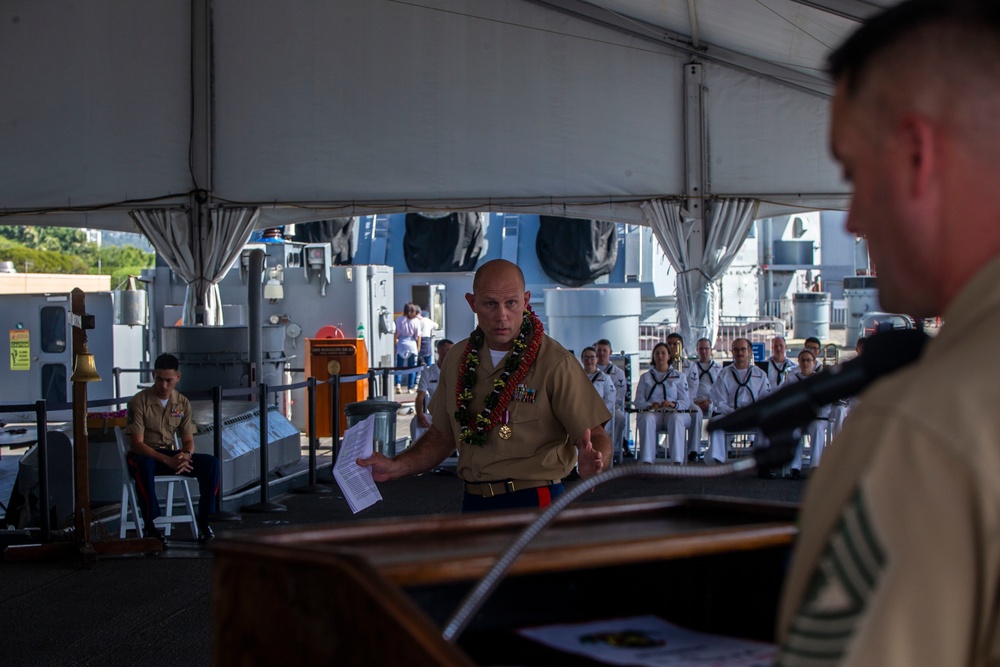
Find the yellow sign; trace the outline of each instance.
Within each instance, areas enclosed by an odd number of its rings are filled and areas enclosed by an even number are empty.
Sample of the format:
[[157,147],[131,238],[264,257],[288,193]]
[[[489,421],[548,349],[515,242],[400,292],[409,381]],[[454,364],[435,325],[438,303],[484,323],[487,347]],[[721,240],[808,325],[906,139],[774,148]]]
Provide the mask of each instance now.
[[12,371],[16,371],[21,370],[26,371],[30,370],[30,336],[28,330],[9,330],[10,348],[10,366]]

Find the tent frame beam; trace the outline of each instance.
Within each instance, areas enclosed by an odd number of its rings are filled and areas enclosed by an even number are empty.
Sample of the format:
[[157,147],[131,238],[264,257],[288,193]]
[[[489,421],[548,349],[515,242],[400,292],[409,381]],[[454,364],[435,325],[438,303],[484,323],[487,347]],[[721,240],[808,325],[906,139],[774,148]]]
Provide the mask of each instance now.
[[700,47],[693,45],[691,36],[667,30],[630,17],[626,17],[580,0],[528,0],[544,7],[613,29],[631,36],[650,41],[704,60],[721,64],[747,71],[757,76],[806,93],[828,99],[833,97],[834,86],[827,79],[811,75],[728,49],[701,42]]
[[820,10],[827,13],[860,23],[884,9],[884,8],[862,0],[792,0],[793,2]]
[[684,82],[685,90],[684,119],[685,153],[684,157],[685,171],[686,210],[694,222],[690,232],[685,241],[687,248],[688,269],[702,266],[705,244],[705,210],[708,195],[707,152],[707,140],[704,120],[705,116],[704,101],[704,69],[701,64],[692,62],[684,65]]

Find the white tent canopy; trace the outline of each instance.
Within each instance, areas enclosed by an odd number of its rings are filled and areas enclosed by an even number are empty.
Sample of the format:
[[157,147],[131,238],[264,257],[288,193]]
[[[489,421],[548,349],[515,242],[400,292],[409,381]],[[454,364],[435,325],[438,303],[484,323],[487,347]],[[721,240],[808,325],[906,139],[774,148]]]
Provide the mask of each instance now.
[[694,265],[701,266],[704,242],[714,233],[701,201],[753,200],[759,218],[797,210],[847,206],[848,192],[826,150],[827,109],[832,87],[822,74],[825,55],[868,15],[895,0],[229,0],[135,3],[127,0],[0,0],[0,77],[5,101],[0,111],[0,222],[136,230],[130,211],[190,207],[193,219],[206,219],[199,207],[257,209],[256,227],[376,212],[435,210],[522,211],[646,224],[642,202],[674,202],[683,205],[699,224],[688,240]]
[[642,223],[641,200],[691,196],[685,189],[685,142],[693,130],[685,123],[684,65],[703,63],[707,196],[757,198],[761,217],[796,207],[844,206],[847,192],[825,150],[829,86],[819,71],[826,53],[867,14],[890,0],[626,0],[535,2],[524,0],[286,0],[205,0],[141,3],[118,0],[0,0],[0,53],[5,104],[0,107],[0,209],[12,220],[134,230],[128,209],[188,202],[189,191],[205,189],[214,203],[262,204],[258,225],[374,211],[452,208],[539,211]]

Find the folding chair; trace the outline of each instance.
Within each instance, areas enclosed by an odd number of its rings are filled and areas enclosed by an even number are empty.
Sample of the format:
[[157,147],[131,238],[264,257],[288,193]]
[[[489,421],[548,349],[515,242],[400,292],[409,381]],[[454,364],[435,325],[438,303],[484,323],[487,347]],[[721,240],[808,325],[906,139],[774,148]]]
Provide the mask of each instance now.
[[[154,520],[154,525],[162,527],[166,536],[171,534],[172,525],[176,523],[190,523],[193,536],[197,537],[199,533],[189,483],[191,479],[182,475],[156,475],[153,481],[158,485],[166,485],[166,500],[163,514]],[[119,537],[124,538],[128,530],[135,529],[139,538],[143,537],[143,521],[141,520],[134,483],[127,461],[125,439],[120,427],[114,428],[121,465],[123,478]],[[174,514],[175,487],[180,486],[187,512],[183,514]],[[133,518],[128,518],[130,510]]]

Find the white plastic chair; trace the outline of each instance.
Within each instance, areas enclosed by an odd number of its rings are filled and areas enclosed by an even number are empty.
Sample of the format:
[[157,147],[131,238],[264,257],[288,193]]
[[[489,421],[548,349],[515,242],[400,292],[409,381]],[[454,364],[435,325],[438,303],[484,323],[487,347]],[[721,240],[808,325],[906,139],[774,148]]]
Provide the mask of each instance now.
[[[163,514],[154,520],[154,525],[162,527],[166,536],[170,536],[173,523],[189,523],[194,537],[199,536],[197,522],[189,484],[191,479],[182,475],[156,475],[153,482],[158,485],[163,484],[167,485],[166,501]],[[128,530],[135,529],[139,538],[143,537],[143,523],[140,516],[134,482],[127,463],[125,437],[120,427],[115,427],[114,431],[121,463],[123,477],[119,537],[124,538]],[[175,486],[180,486],[187,512],[183,514],[173,514]],[[128,515],[130,510],[133,518],[129,520]]]

